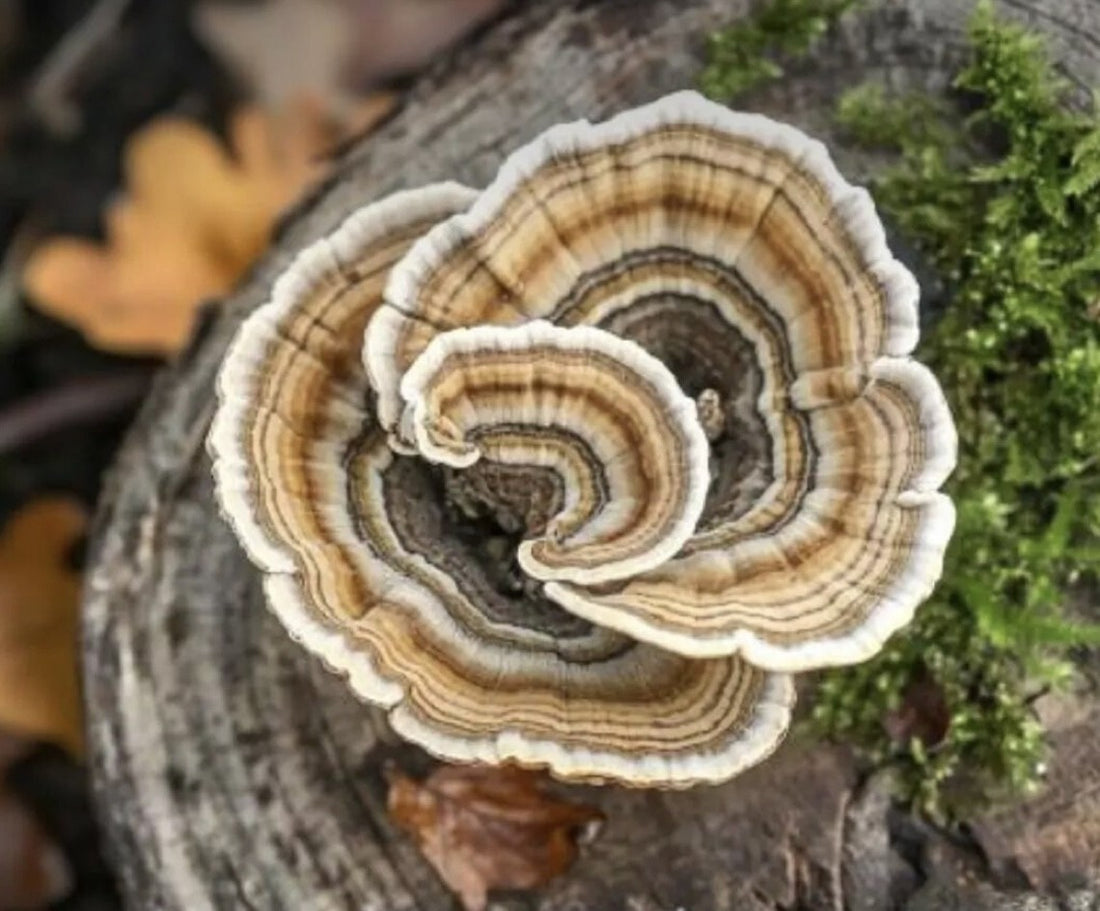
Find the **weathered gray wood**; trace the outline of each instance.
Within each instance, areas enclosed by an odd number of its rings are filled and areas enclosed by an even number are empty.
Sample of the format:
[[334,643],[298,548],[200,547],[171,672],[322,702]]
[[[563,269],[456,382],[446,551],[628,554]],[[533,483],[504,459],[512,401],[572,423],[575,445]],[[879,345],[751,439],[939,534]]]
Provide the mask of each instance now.
[[[383,760],[414,766],[418,754],[393,742],[382,723],[314,660],[292,644],[264,609],[256,578],[213,506],[204,444],[218,361],[241,318],[264,299],[274,278],[298,248],[329,229],[357,206],[396,188],[449,177],[474,185],[485,183],[508,151],[550,124],[584,115],[593,119],[695,83],[705,34],[746,12],[747,0],[535,0],[520,7],[421,80],[392,122],[345,154],[332,181],[290,218],[275,247],[152,394],[109,479],[93,542],[86,600],[85,669],[90,748],[100,813],[129,904],[140,911],[227,909],[430,911],[452,907],[450,895],[384,813]],[[921,876],[895,854],[886,835],[886,802],[857,793],[852,763],[841,751],[795,745],[762,768],[724,787],[671,794],[605,789],[585,793],[604,807],[611,823],[573,871],[539,896],[497,901],[496,908],[758,911],[892,907],[891,888],[911,891]],[[854,15],[787,79],[753,99],[754,105],[834,141],[826,114],[838,88],[873,76],[894,84],[941,87],[959,59],[969,0],[883,0],[869,12]],[[1083,84],[1100,84],[1100,4],[1093,0],[1003,0],[1005,8],[1049,34],[1067,71]],[[868,163],[838,146],[841,166],[857,176]]]

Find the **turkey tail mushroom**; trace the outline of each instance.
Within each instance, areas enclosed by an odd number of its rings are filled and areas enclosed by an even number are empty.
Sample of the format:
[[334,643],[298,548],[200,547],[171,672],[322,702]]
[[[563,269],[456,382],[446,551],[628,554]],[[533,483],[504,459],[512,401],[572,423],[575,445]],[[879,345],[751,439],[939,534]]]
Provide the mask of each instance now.
[[891,255],[868,193],[843,181],[822,145],[793,128],[679,93],[594,126],[586,121],[555,127],[512,155],[481,194],[449,183],[401,193],[367,206],[300,255],[273,290],[273,299],[244,322],[218,378],[219,407],[210,438],[219,502],[264,580],[268,602],[291,634],[345,677],[358,696],[385,707],[397,732],[447,760],[542,765],[560,777],[670,787],[725,780],[769,755],[789,726],[794,690],[788,672],[864,660],[909,618],[937,581],[955,516],[940,487],[955,464],[955,428],[936,379],[909,356],[917,340],[917,285]]
[[472,207],[432,228],[394,268],[382,306],[368,327],[364,349],[383,425],[391,427],[400,409],[399,378],[438,334],[473,325],[513,326],[544,319],[564,326],[591,325],[638,343],[670,368],[686,393],[708,403],[712,485],[696,531],[672,559],[597,590],[578,580],[549,580],[544,593],[579,617],[690,657],[738,655],[759,666],[789,672],[865,660],[908,620],[938,579],[954,520],[951,501],[937,490],[955,465],[954,425],[935,377],[909,357],[918,338],[917,282],[891,255],[869,194],[842,179],[821,142],[762,116],[736,113],[686,91],[595,125],[585,121],[555,127],[512,155]]
[[[789,676],[762,671],[733,656],[698,662],[585,623],[528,589],[501,580],[499,551],[463,525],[466,517],[453,508],[444,469],[423,458],[397,456],[375,415],[375,397],[360,358],[365,324],[381,303],[385,275],[415,239],[440,219],[470,204],[471,192],[449,184],[395,195],[355,213],[343,227],[300,254],[275,287],[271,301],[246,319],[230,349],[218,380],[219,409],[210,436],[218,501],[252,560],[262,572],[268,602],[290,634],[342,676],[360,697],[387,708],[397,732],[444,759],[546,766],[559,777],[672,787],[727,779],[767,756],[787,731],[794,694]],[[429,434],[425,417],[441,404],[453,421],[467,406],[446,407],[447,381],[458,383],[482,408],[473,437],[486,457],[508,457],[518,453],[518,465],[500,464],[487,493],[498,510],[507,507],[508,469],[516,470],[515,499],[529,502],[551,466],[556,477],[543,518],[566,509],[559,522],[579,522],[593,548],[614,548],[626,558],[658,563],[692,531],[706,488],[706,443],[685,398],[665,368],[637,346],[599,330],[526,329],[511,337],[473,332],[440,338],[403,384],[415,415],[424,401],[418,435],[438,457],[444,439]],[[518,407],[516,425],[493,423],[492,389],[478,389],[473,364],[493,372],[512,369],[500,357],[515,349],[545,380],[566,360],[572,363],[560,393],[530,396],[530,387],[508,397],[508,407]],[[548,566],[585,557],[586,550],[532,549]],[[558,415],[540,432],[531,411]],[[515,548],[505,534],[488,534],[489,542]],[[633,506],[608,511],[604,505],[631,499]],[[591,451],[604,445],[629,446],[629,451]],[[574,407],[592,419],[577,427]]]

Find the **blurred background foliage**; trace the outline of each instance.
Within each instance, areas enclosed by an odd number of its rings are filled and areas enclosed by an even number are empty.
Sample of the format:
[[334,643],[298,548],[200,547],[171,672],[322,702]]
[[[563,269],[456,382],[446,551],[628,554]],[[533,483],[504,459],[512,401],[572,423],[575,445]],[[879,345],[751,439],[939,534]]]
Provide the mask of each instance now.
[[389,114],[403,86],[457,38],[496,12],[505,0],[0,0],[0,365],[0,911],[115,909],[119,902],[97,844],[81,757],[82,726],[77,669],[79,598],[84,530],[107,466],[159,366],[185,346],[207,303],[225,295],[262,252],[280,215],[326,174],[333,151]]

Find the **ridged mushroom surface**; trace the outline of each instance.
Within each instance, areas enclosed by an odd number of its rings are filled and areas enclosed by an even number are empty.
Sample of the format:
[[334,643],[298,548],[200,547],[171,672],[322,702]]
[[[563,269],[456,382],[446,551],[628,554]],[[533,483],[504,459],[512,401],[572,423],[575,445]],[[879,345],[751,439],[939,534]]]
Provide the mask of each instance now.
[[562,328],[537,320],[514,328],[483,326],[438,334],[403,377],[400,389],[405,405],[400,426],[404,444],[431,461],[465,469],[483,457],[494,463],[547,471],[557,483],[561,508],[517,547],[518,566],[534,579],[594,584],[629,577],[675,556],[694,531],[707,493],[709,447],[693,401],[683,394],[669,370],[637,344],[591,327]]
[[950,500],[938,490],[954,466],[957,445],[951,416],[935,378],[910,356],[918,337],[918,288],[910,273],[892,257],[870,196],[841,178],[823,145],[795,129],[760,116],[737,113],[685,91],[595,125],[583,121],[553,128],[507,159],[493,184],[466,210],[443,221],[420,239],[394,269],[381,307],[368,325],[363,352],[383,428],[400,437],[401,380],[439,337],[472,326],[516,327],[542,320],[564,327],[591,326],[638,344],[670,369],[684,393],[696,399],[710,448],[710,487],[695,531],[672,558],[616,581],[548,580],[541,592],[580,618],[695,659],[737,655],[771,670],[794,671],[865,660],[909,619],[938,579],[955,518]]
[[243,324],[218,379],[219,406],[210,438],[219,502],[263,578],[269,604],[292,635],[345,678],[359,696],[388,708],[396,731],[440,756],[456,761],[517,762],[548,767],[558,776],[673,787],[728,778],[771,753],[788,726],[793,695],[790,677],[756,668],[734,654],[698,661],[589,623],[546,598],[538,575],[585,582],[664,564],[694,532],[708,487],[708,446],[694,405],[659,359],[609,327],[574,330],[544,324],[436,334],[396,377],[393,420],[383,426],[362,357],[365,326],[378,309],[391,268],[432,225],[470,206],[475,193],[450,183],[401,193],[362,209],[335,233],[304,251],[275,287],[272,299]]

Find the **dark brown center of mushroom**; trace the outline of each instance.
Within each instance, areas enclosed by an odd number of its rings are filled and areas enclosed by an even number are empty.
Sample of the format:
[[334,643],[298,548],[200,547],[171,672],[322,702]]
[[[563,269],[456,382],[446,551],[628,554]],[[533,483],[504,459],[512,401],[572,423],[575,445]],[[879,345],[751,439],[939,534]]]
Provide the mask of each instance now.
[[541,599],[541,583],[523,573],[516,558],[518,546],[523,539],[541,534],[552,517],[561,510],[564,494],[561,477],[551,469],[529,466],[506,465],[483,459],[468,468],[461,470],[441,468],[448,517],[456,534],[465,539],[495,589],[508,597]]
[[[619,635],[596,631],[591,624],[567,612],[541,595],[541,587],[528,578],[515,562],[518,544],[560,510],[560,481],[554,472],[481,462],[460,471],[433,465],[413,457],[398,457],[385,472],[386,509],[405,549],[420,555],[446,573],[489,621],[550,634],[558,641],[563,652],[578,660],[599,660],[615,653],[630,642]],[[576,655],[572,654],[571,640],[577,642]]]
[[[710,389],[716,395],[723,414],[707,428],[711,446],[711,487],[698,528],[703,531],[739,516],[750,509],[774,478],[771,438],[758,404],[764,376],[752,343],[713,303],[716,299],[739,303],[766,323],[775,317],[731,263],[670,245],[634,251],[585,274],[548,318],[564,325],[591,321],[593,311],[609,311],[596,325],[639,344],[671,369],[684,392],[698,402],[700,395]],[[786,328],[776,323],[765,329],[776,339],[786,339]],[[646,283],[657,290],[635,294],[628,290]],[[771,364],[770,369],[785,372],[789,364]],[[705,295],[692,294],[691,287],[705,289]]]
[[711,485],[699,530],[735,517],[750,508],[773,478],[770,436],[758,406],[763,376],[752,346],[739,331],[722,318],[713,305],[678,294],[664,292],[617,313],[600,326],[636,342],[668,366],[686,394],[716,413],[707,414],[707,434],[711,441]]

